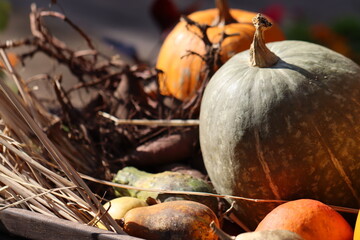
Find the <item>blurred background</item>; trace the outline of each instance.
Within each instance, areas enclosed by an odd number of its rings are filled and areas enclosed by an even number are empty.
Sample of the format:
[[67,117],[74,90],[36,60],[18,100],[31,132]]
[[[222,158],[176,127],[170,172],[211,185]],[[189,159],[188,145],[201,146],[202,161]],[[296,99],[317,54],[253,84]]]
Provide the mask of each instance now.
[[[12,39],[19,39],[30,36],[29,15],[31,3],[35,3],[38,8],[45,8],[63,13],[87,33],[94,42],[97,48],[109,55],[120,54],[129,61],[142,61],[151,65],[155,64],[156,58],[163,39],[181,14],[187,14],[194,11],[215,7],[214,0],[107,0],[103,1],[97,0],[0,0],[0,42]],[[314,1],[306,0],[302,1],[272,0],[229,0],[229,7],[265,13],[273,18],[282,28],[288,39],[306,40],[322,44],[351,58],[360,64],[360,0],[320,0]],[[48,18],[47,23],[53,33],[73,48],[80,49],[84,42],[77,34],[59,19]],[[21,66],[19,70],[23,77],[27,78],[37,74],[54,71],[56,63],[52,63],[38,56],[21,72]]]
[[[82,28],[88,35],[96,40],[98,45],[110,47],[123,44],[136,51],[140,58],[147,62],[154,63],[161,41],[162,30],[160,24],[155,19],[153,8],[157,3],[158,15],[169,15],[169,1],[175,5],[180,13],[188,13],[192,11],[214,7],[214,0],[168,0],[164,1],[146,0],[75,0],[0,0],[1,5],[10,5],[8,23],[4,24],[0,37],[0,41],[25,37],[30,34],[28,14],[32,3],[36,3],[37,7],[48,8],[62,12]],[[331,39],[328,39],[335,48],[344,48],[343,43],[355,51],[360,51],[360,0],[320,0],[314,1],[306,0],[302,1],[272,0],[229,0],[230,7],[265,13],[274,18],[283,28],[288,38],[306,40],[321,40],[327,33]],[[52,29],[58,31],[63,39],[69,39],[76,45],[76,36],[67,31],[66,26],[58,20],[52,23]],[[129,49],[129,54],[135,54]],[[4,13],[0,18],[5,18]]]

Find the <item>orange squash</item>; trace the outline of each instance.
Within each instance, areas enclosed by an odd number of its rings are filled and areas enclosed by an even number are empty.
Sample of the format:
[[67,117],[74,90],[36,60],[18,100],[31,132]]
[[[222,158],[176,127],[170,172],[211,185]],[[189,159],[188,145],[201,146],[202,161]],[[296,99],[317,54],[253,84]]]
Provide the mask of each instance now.
[[288,202],[278,206],[273,210],[260,222],[255,231],[273,230],[278,229],[288,230],[296,233],[307,240],[317,240],[321,239],[336,240],[353,240],[353,230],[347,221],[337,212],[329,206],[319,201],[310,199],[301,199]]
[[352,239],[356,240],[360,240],[360,212],[359,212],[357,217],[354,233],[354,238]]
[[[160,50],[156,67],[164,72],[159,77],[160,92],[165,95],[171,95],[179,99],[184,100],[192,96],[201,85],[204,77],[203,71],[205,64],[199,56],[193,54],[189,56],[189,51],[195,52],[201,55],[205,55],[205,47],[203,42],[195,33],[199,34],[199,30],[193,26],[187,28],[186,23],[181,20],[169,34],[165,40]],[[249,48],[255,31],[255,29],[252,23],[252,18],[256,16],[256,13],[238,9],[229,9],[228,5],[226,0],[216,0],[216,4],[217,8],[194,12],[188,16],[192,20],[201,24],[205,24],[214,26],[208,29],[207,34],[212,43],[216,43],[220,41],[223,31],[227,34],[239,34],[235,36],[228,37],[222,42],[220,54],[222,64],[235,54]],[[269,42],[284,40],[284,36],[278,25],[274,24],[274,26],[265,33],[265,40]]]

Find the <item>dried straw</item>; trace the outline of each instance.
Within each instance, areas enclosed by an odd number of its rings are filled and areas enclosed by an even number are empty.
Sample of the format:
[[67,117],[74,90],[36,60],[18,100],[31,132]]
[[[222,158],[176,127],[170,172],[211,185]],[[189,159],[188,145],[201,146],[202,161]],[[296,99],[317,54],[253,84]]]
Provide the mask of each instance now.
[[44,214],[84,223],[94,222],[94,218],[101,214],[104,225],[118,232],[122,232],[122,230],[101,205],[99,200],[81,178],[69,161],[43,131],[40,125],[51,121],[34,102],[32,97],[28,92],[24,84],[9,62],[5,50],[1,48],[0,55],[4,61],[7,70],[19,89],[21,98],[10,90],[4,79],[0,79],[0,114],[2,121],[0,136],[0,142],[2,149],[0,156],[1,161],[0,170],[0,197],[1,209],[12,207],[21,207]]

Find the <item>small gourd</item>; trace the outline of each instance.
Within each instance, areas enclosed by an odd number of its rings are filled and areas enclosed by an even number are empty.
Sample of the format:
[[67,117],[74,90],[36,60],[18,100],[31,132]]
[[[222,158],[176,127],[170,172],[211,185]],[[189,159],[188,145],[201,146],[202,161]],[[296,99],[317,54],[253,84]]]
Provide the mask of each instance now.
[[[328,204],[359,209],[360,205],[360,179],[358,175],[360,171],[360,67],[351,60],[322,46],[302,41],[282,41],[264,44],[264,31],[272,25],[260,13],[254,20],[256,30],[250,50],[237,54],[225,63],[213,76],[206,88],[201,102],[200,119],[200,143],[205,165],[210,178],[218,193],[259,199],[292,200],[302,198],[316,199]],[[276,204],[236,200],[235,208],[237,216],[253,230],[262,218],[274,208]]]
[[[123,218],[126,213],[130,210],[134,208],[148,206],[148,204],[143,200],[137,198],[124,196],[125,197],[121,197],[115,198],[107,202],[103,205],[104,208],[114,220],[119,220]],[[97,222],[96,226],[102,229],[107,229],[101,222]]]
[[115,219],[116,220],[123,218],[127,211],[128,211],[134,208],[148,206],[148,204],[143,200],[136,198],[123,196],[125,197],[121,197],[115,198],[104,204],[104,208],[107,210],[111,217]]

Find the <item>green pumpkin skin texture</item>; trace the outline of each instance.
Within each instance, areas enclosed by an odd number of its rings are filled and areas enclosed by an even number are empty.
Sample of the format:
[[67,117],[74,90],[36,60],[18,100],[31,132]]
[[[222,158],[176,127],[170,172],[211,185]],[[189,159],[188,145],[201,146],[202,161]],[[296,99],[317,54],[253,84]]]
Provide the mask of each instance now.
[[[268,48],[281,58],[274,66],[267,68],[252,67],[249,63],[249,51],[237,54],[221,67],[214,75],[207,86],[201,103],[200,122],[200,142],[205,165],[210,178],[218,193],[261,199],[277,199],[290,200],[302,198],[316,199],[328,204],[347,207],[360,208],[360,196],[360,67],[349,59],[331,50],[315,44],[299,41],[281,41],[267,44]],[[277,205],[237,200],[235,207],[238,217],[253,230],[261,219]]]

